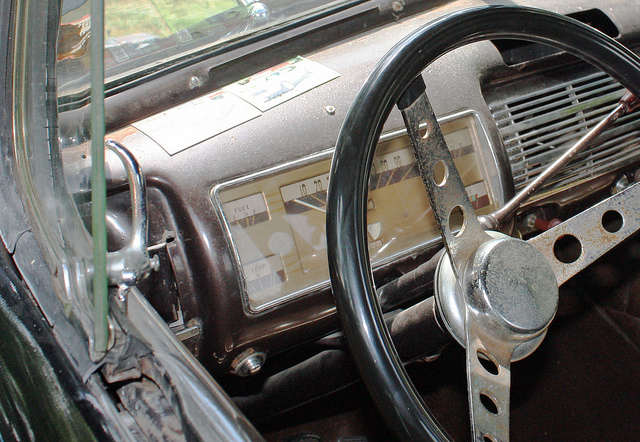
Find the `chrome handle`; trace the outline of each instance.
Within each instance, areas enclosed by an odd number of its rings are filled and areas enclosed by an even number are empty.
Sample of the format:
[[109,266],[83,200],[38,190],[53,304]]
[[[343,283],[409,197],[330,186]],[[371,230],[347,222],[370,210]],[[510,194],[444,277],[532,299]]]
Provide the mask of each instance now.
[[120,159],[126,171],[131,194],[132,216],[132,233],[126,245],[119,250],[107,254],[107,273],[110,284],[131,287],[149,274],[152,270],[156,270],[160,264],[157,256],[150,258],[148,251],[148,220],[146,206],[146,181],[139,165],[132,153],[121,144],[113,140],[107,140],[105,146]]

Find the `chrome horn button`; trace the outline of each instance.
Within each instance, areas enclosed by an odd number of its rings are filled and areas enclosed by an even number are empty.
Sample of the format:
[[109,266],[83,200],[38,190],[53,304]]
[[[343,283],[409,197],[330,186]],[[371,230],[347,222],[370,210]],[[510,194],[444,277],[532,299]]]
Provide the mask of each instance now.
[[473,315],[474,321],[496,340],[515,347],[510,360],[515,361],[526,357],[539,346],[557,310],[558,302],[558,289],[555,275],[550,264],[538,249],[524,241],[494,232],[487,232],[493,239],[483,243],[469,260],[459,283],[453,270],[449,256],[443,255],[436,273],[436,304],[442,320],[448,330],[460,344],[466,347],[465,314]]

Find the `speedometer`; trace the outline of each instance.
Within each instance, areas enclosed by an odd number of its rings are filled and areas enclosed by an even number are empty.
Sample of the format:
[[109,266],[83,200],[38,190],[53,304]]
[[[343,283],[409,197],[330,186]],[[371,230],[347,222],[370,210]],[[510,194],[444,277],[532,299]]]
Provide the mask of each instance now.
[[312,270],[326,265],[326,234],[324,226],[325,221],[327,190],[329,182],[329,172],[281,187],[280,189],[288,219],[296,244],[303,273],[307,273]]

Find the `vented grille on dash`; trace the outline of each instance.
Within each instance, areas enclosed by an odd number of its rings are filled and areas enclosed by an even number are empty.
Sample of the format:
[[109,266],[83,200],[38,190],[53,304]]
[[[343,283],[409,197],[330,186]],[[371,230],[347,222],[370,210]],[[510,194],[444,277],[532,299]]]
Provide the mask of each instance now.
[[[516,188],[521,189],[614,108],[624,91],[621,85],[602,72],[530,93],[489,104],[500,131],[509,157]],[[605,173],[640,159],[640,113],[635,113],[622,118],[560,172],[544,189],[551,190]]]

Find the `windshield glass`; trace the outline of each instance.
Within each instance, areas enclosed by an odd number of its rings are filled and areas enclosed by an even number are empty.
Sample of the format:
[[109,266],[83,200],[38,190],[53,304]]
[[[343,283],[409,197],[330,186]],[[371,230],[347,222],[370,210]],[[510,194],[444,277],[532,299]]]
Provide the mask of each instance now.
[[[184,57],[221,47],[230,42],[242,41],[258,32],[281,26],[299,18],[315,14],[353,1],[349,0],[170,0],[105,0],[105,70],[107,83],[135,78],[150,70],[155,70]],[[89,60],[90,21],[88,0],[64,0],[58,46],[58,86],[61,97],[82,94],[87,90],[89,77]]]

